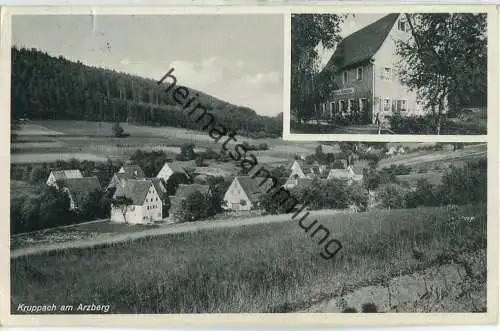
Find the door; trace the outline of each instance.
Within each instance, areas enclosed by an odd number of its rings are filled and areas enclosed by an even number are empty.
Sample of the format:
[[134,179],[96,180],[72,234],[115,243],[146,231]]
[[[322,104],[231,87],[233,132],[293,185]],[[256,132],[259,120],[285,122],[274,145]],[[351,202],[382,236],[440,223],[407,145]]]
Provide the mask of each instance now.
[[360,104],[359,106],[361,117],[363,122],[367,123],[371,123],[371,113],[368,108],[368,99],[366,98],[362,98],[359,100]]

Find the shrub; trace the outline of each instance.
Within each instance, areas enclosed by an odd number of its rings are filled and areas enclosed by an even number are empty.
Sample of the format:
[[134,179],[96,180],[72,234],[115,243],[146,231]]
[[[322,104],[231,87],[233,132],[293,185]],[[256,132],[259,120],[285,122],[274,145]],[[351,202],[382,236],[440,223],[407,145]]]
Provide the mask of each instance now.
[[427,179],[419,179],[416,186],[415,191],[408,192],[406,199],[407,204],[407,208],[415,208],[421,206],[436,206],[440,205],[440,196],[438,188],[429,183]]
[[451,167],[443,177],[441,191],[442,189],[442,204],[468,204],[488,201],[487,200],[487,159],[482,159],[475,162],[470,162],[461,168]]
[[199,191],[194,192],[186,198],[182,200],[180,208],[176,209],[173,215],[182,222],[188,222],[202,219],[207,217],[208,213],[209,206],[206,197]]
[[268,150],[269,148],[269,147],[267,143],[260,143],[259,146],[259,150]]
[[112,126],[111,131],[112,129],[112,135],[115,137],[123,137],[125,133],[123,127],[119,124],[121,123],[117,122]]
[[405,208],[406,205],[405,200],[405,191],[400,185],[396,184],[387,184],[380,189],[378,193],[378,197],[381,203],[381,206],[384,208],[398,209]]

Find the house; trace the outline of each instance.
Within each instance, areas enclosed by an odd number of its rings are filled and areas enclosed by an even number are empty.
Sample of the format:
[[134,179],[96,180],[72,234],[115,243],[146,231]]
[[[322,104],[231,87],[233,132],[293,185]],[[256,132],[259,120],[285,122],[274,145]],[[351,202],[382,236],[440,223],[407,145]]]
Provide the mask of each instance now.
[[175,193],[175,195],[169,197],[170,201],[169,218],[175,222],[179,221],[176,216],[182,208],[182,202],[186,200],[189,196],[196,192],[200,193],[207,198],[211,193],[209,185],[197,184],[179,184]]
[[120,172],[123,168],[123,166],[118,173],[115,173],[106,188],[106,190],[112,189],[117,187],[119,185],[124,185],[124,184],[127,180],[134,179],[143,179],[145,178],[144,174],[140,168],[136,169],[129,169],[133,171],[126,171]]
[[125,174],[131,178],[145,178],[145,175],[141,167],[137,165],[124,165],[119,169],[118,173],[123,174]]
[[423,105],[417,101],[417,93],[400,82],[396,70],[397,64],[401,59],[396,52],[396,45],[397,41],[411,38],[408,23],[405,18],[404,14],[393,13],[385,16],[380,19],[345,37],[339,44],[322,72],[327,77],[331,77],[338,88],[330,92],[328,101],[318,105],[325,119],[330,120],[349,115],[355,118],[357,123],[375,123],[378,113],[385,119],[397,112],[404,116],[423,114]]
[[166,183],[167,183],[169,178],[174,174],[178,174],[186,178],[188,180],[189,176],[184,168],[179,163],[173,162],[166,162],[163,166],[158,173],[156,177],[161,179]]
[[51,171],[48,178],[46,182],[46,184],[50,186],[55,186],[57,189],[57,181],[63,180],[71,178],[83,178],[83,176],[79,169],[73,169],[71,170],[57,170]]
[[56,187],[61,190],[67,193],[69,197],[70,201],[70,210],[76,210],[80,208],[85,199],[88,194],[95,191],[99,191],[102,189],[100,185],[99,181],[97,177],[94,176],[92,177],[72,178],[60,179],[57,182]]
[[157,189],[158,186],[154,184],[154,181],[149,179],[129,179],[122,185],[118,185],[112,199],[116,199],[121,196],[125,196],[131,200],[131,205],[111,205],[111,221],[121,223],[140,224],[144,224],[162,220],[162,212],[163,204],[161,196]]
[[242,210],[246,211],[260,207],[259,206],[259,201],[265,193],[273,188],[273,184],[271,180],[265,178],[246,176],[239,176],[234,178],[234,179],[228,188],[223,199],[223,209],[228,210]]
[[355,181],[361,181],[363,177],[362,175],[357,175],[353,170],[351,166],[348,167],[344,169],[331,169],[328,175],[327,180],[337,179],[341,179],[346,180],[350,183],[351,183]]
[[297,180],[301,178],[306,178],[306,176],[304,172],[300,163],[296,160],[295,160],[290,164],[289,168],[290,174],[283,187],[287,189],[291,189],[297,185]]

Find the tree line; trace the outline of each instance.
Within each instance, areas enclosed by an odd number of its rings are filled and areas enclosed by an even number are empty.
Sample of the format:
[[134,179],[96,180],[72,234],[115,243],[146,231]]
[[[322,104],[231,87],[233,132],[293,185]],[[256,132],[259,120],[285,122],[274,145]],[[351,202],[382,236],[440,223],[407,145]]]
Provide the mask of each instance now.
[[[12,119],[21,118],[63,120],[79,120],[117,122],[124,122],[141,125],[168,126],[197,130],[201,130],[200,123],[196,123],[178,105],[170,94],[164,92],[164,89],[153,80],[115,71],[85,65],[79,61],[75,62],[70,61],[61,56],[55,57],[38,50],[12,47],[11,99]],[[282,133],[282,123],[279,116],[271,117],[258,115],[255,111],[247,107],[237,106],[198,91],[193,91],[199,93],[199,102],[216,117],[218,122],[229,130],[235,131],[240,135],[254,137],[279,137]]]

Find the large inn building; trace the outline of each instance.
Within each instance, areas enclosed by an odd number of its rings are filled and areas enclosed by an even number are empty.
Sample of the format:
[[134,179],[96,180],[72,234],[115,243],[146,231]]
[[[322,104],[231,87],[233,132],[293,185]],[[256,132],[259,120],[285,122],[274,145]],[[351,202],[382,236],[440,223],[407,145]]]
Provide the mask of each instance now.
[[396,53],[396,41],[405,38],[410,38],[409,26],[403,14],[390,14],[346,37],[341,41],[323,70],[331,75],[338,89],[331,91],[329,100],[325,103],[319,105],[325,119],[333,119],[341,114],[348,115],[355,109],[359,109],[359,123],[374,123],[378,112],[382,112],[383,119],[399,110],[402,115],[417,114],[422,114],[422,107],[417,101],[416,91],[411,91],[399,81],[395,67],[400,59]]

